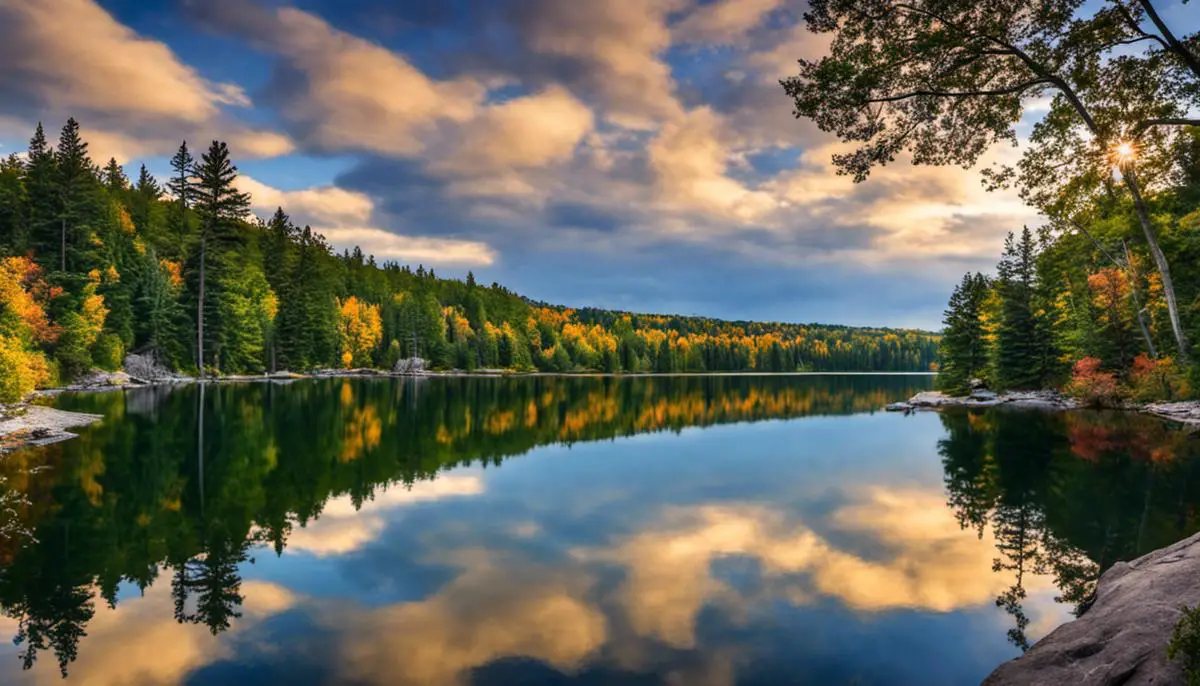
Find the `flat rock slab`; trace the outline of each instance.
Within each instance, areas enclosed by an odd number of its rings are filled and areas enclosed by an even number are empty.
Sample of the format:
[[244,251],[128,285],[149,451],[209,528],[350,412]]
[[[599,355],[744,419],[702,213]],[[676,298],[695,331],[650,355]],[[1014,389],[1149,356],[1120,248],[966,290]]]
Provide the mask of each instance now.
[[1189,538],[1128,563],[1117,563],[1102,576],[1098,584],[1094,603],[1082,617],[1061,626],[1039,641],[1023,656],[1000,666],[983,682],[984,686],[1028,686],[1074,684],[1094,686],[1123,685],[1128,686],[1181,684],[1186,683],[1180,664],[1168,660],[1166,653],[1174,626],[1181,617],[1180,605],[1200,606],[1200,533]]
[[1052,391],[1007,392],[998,394],[987,390],[977,390],[968,396],[950,396],[939,391],[927,391],[916,394],[907,401],[892,403],[885,408],[889,411],[908,411],[920,409],[932,409],[955,406],[972,407],[991,407],[1001,405],[1011,405],[1023,407],[1051,409],[1072,409],[1078,406],[1075,401]]
[[69,412],[39,405],[30,405],[7,409],[14,414],[0,418],[0,454],[27,445],[45,445],[76,437],[68,429],[76,428],[88,425],[103,419],[103,415]]

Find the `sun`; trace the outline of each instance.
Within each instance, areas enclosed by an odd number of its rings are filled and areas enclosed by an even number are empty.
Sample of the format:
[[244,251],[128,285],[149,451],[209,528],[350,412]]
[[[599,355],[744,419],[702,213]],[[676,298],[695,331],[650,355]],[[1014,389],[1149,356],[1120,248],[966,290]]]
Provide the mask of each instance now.
[[1136,150],[1134,146],[1131,142],[1123,141],[1113,147],[1112,153],[1117,163],[1122,164],[1131,161],[1136,155]]

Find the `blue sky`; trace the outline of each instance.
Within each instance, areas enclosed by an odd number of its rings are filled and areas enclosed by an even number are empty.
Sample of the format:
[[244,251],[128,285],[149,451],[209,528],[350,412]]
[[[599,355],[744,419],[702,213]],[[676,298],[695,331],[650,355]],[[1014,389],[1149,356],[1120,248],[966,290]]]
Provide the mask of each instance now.
[[[197,149],[215,137],[228,141],[260,215],[278,205],[325,234],[339,248],[357,244],[381,258],[435,267],[441,275],[475,274],[537,299],[560,303],[738,318],[937,327],[948,292],[964,271],[991,267],[1007,231],[1038,220],[1015,196],[984,193],[973,170],[911,167],[903,158],[859,186],[833,173],[829,158],[839,145],[807,122],[795,120],[777,79],[789,74],[797,58],[821,55],[826,40],[803,31],[800,0],[295,0],[181,0],[0,0],[0,152],[22,150],[37,120],[56,131],[68,115],[79,119],[96,158],[117,157],[135,175],[138,163],[164,177],[167,158],[185,137]],[[1177,1],[1166,8],[1167,17],[1182,17]]]

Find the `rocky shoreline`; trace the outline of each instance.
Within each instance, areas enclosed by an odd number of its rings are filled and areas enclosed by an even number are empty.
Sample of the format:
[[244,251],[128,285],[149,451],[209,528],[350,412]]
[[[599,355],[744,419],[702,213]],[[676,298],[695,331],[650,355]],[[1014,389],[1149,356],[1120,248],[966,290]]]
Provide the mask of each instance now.
[[[998,393],[985,390],[977,390],[966,396],[950,396],[939,391],[929,391],[918,393],[908,400],[889,404],[885,409],[892,412],[909,412],[925,410],[935,410],[946,407],[986,407],[1005,406],[1049,410],[1064,410],[1085,409],[1078,402],[1053,390],[1033,391],[1017,391]],[[1200,401],[1179,401],[1145,404],[1129,404],[1113,409],[1143,413],[1182,424],[1189,428],[1200,430]]]
[[1188,538],[1129,562],[1118,562],[1100,578],[1092,604],[1080,618],[1062,625],[1040,640],[1024,655],[1000,666],[983,682],[983,686],[1017,686],[1075,684],[1102,686],[1187,683],[1181,665],[1168,659],[1167,648],[1175,625],[1181,617],[1181,606],[1200,606],[1200,584],[1194,583],[1200,572],[1200,533]]

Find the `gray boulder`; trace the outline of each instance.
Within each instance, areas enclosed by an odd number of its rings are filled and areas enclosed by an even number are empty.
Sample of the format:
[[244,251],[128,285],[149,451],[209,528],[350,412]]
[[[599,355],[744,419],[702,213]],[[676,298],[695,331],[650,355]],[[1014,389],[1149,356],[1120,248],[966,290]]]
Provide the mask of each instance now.
[[418,357],[411,357],[398,360],[393,369],[393,373],[411,375],[420,375],[425,373],[427,368],[426,360]]
[[1200,533],[1168,547],[1155,551],[1129,563],[1118,562],[1100,578],[1093,604],[1081,618],[1061,626],[1039,641],[1023,656],[1000,666],[983,682],[984,686],[1028,686],[1070,684],[1103,686],[1120,684],[1126,686],[1179,684],[1186,683],[1181,666],[1167,659],[1167,648],[1174,626],[1181,617],[1180,606],[1196,607],[1200,602]]
[[176,373],[157,362],[152,355],[144,355],[131,353],[126,356],[124,363],[125,372],[134,379],[147,383],[178,378]]

